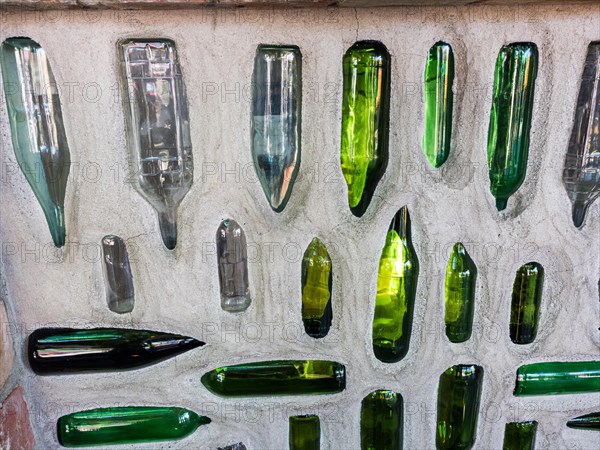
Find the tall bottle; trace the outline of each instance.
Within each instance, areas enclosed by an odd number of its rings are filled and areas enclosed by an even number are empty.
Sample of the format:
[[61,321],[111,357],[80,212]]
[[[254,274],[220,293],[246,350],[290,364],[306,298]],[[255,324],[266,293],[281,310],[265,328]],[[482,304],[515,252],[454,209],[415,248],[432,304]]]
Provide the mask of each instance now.
[[270,206],[274,211],[279,212],[284,209],[290,197],[300,164],[301,148],[300,138],[302,78],[302,56],[298,46],[259,45],[255,55],[252,87],[253,91],[252,108],[252,155],[255,169]]
[[130,159],[137,178],[135,186],[140,193],[157,211],[162,239],[167,249],[174,249],[177,242],[177,212],[178,206],[193,184],[193,162],[188,109],[184,83],[174,41],[166,39],[127,39],[119,42],[119,47],[125,92],[124,101]]
[[388,50],[380,41],[359,41],[347,50],[343,58],[342,126],[341,141],[341,168],[348,187],[348,199],[351,212],[359,217],[365,213],[378,183],[387,168],[388,158],[388,149],[391,59]]
[[500,211],[506,208],[509,197],[518,190],[525,178],[529,148],[529,138],[532,116],[535,80],[537,75],[538,59],[538,49],[534,43],[525,42],[508,44],[502,47],[497,58],[495,70],[492,104],[488,134],[488,162],[491,194],[496,198],[496,207]]
[[462,243],[456,243],[453,248],[448,261],[445,278],[445,328],[446,334],[450,341],[454,343],[459,343],[464,342],[470,338],[472,331],[472,327],[474,312],[474,299],[477,270],[476,266]]
[[332,320],[332,307],[331,303],[332,289],[332,262],[326,247],[321,240],[315,237],[311,242],[304,254],[302,262],[302,274],[301,278],[302,286],[302,317],[306,333],[312,337],[319,338],[326,336],[329,331]]
[[246,310],[251,304],[248,275],[247,254],[247,245],[244,231],[240,225],[235,221],[230,219],[225,219],[220,225],[217,231],[216,238],[216,242],[219,282],[220,282],[221,305],[222,309],[229,312],[240,312]]
[[58,87],[45,51],[37,42],[25,37],[13,37],[5,40],[2,45],[0,55],[6,100],[13,147],[17,161],[43,210],[55,247],[61,247],[65,244],[66,232],[64,210],[64,202],[71,161],[69,149],[63,123]]
[[34,372],[41,375],[66,373],[125,370],[148,366],[187,351],[204,345],[204,343],[190,337],[175,334],[133,329],[107,328],[85,329],[55,328],[43,328],[35,331],[29,336],[27,352],[30,366]]
[[410,219],[407,206],[403,206],[396,214],[390,224],[385,243],[380,259],[377,283],[377,295],[375,305],[372,334],[374,355],[382,362],[391,363],[401,360],[408,352],[412,327],[414,306],[419,268],[418,260],[412,244]]
[[578,96],[573,127],[566,156],[564,161],[563,182],[572,205],[572,217],[574,225],[578,228],[583,226],[588,207],[600,194],[600,40],[589,44]]
[[454,56],[451,46],[445,42],[439,41],[432,46],[428,55],[425,72],[425,119],[423,139],[422,144],[425,155],[432,166],[438,168],[447,160],[450,151],[453,105]]

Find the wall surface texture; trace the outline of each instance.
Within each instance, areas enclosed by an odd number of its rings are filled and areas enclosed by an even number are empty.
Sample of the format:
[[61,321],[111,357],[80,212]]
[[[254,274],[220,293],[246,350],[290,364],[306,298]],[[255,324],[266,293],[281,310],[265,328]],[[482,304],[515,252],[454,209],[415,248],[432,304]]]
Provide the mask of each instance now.
[[[3,95],[0,110],[0,220],[2,296],[10,319],[1,325],[14,344],[13,369],[0,393],[0,402],[22,385],[38,449],[58,449],[55,430],[57,417],[77,410],[113,405],[178,405],[210,416],[214,421],[182,442],[135,446],[141,449],[213,448],[242,441],[251,449],[287,449],[288,415],[314,412],[321,416],[323,449],[358,449],[360,399],[376,388],[396,389],[405,399],[405,449],[434,448],[437,384],[440,373],[455,363],[478,363],[485,371],[476,449],[500,449],[506,421],[538,420],[538,448],[595,449],[599,443],[598,433],[567,429],[566,419],[598,410],[600,394],[517,398],[512,395],[516,368],[525,362],[597,359],[600,351],[598,286],[599,268],[600,201],[589,209],[586,227],[579,231],[572,226],[569,201],[561,182],[563,161],[572,125],[576,98],[588,42],[600,39],[600,6],[500,6],[303,10],[205,9],[170,11],[99,11],[3,12],[0,24],[0,38],[27,35],[46,48],[61,92],[63,115],[73,163],[67,191],[67,244],[61,252],[54,249],[42,211],[15,160]],[[133,189],[128,177],[123,111],[119,93],[116,40],[126,37],[169,37],[177,43],[190,106],[195,182],[179,210],[179,243],[172,253],[163,248],[154,211]],[[385,43],[393,57],[389,167],[366,214],[360,220],[349,212],[339,160],[342,54],[359,39],[377,39]],[[250,151],[250,83],[255,47],[261,43],[297,44],[303,53],[302,163],[291,199],[283,214],[272,213],[254,173]],[[38,377],[28,368],[24,346],[28,333],[41,326],[120,326],[184,333],[210,344],[150,368],[123,373]],[[540,50],[527,178],[504,212],[498,214],[488,187],[486,148],[494,64],[500,46],[513,41],[534,41]],[[402,205],[408,205],[413,225],[413,240],[421,266],[410,352],[402,362],[384,365],[372,355],[371,338],[378,261],[390,219]],[[202,374],[218,366],[250,360],[321,357],[347,365],[347,390],[334,396],[222,400],[210,394],[199,381]],[[450,159],[441,170],[431,170],[421,150],[424,64],[429,47],[440,38],[453,45],[456,63],[454,129]],[[334,269],[333,326],[325,340],[314,340],[303,333],[300,312],[300,269],[302,253],[315,235],[328,245]],[[443,328],[443,280],[448,253],[455,242],[463,241],[479,269],[473,339],[463,344],[449,344]],[[244,227],[249,242],[252,307],[237,316],[221,311],[214,241],[219,222],[230,216]],[[540,261],[546,271],[539,335],[533,345],[515,346],[508,337],[508,322],[512,284],[517,267],[529,261]],[[122,236],[128,244],[136,289],[136,306],[132,314],[117,316],[106,305],[99,251],[100,239],[109,232]]]

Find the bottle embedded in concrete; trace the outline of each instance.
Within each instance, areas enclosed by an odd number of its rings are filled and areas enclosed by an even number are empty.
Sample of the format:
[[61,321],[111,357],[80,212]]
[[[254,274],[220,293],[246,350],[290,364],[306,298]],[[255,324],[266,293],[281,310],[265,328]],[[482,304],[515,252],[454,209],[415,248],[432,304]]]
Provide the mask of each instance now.
[[510,319],[510,337],[512,342],[516,344],[529,344],[533,342],[537,335],[543,286],[544,270],[540,263],[534,262],[529,262],[520,267],[517,271],[513,286]]
[[436,447],[441,450],[459,449],[464,450],[472,448],[475,442],[483,378],[483,368],[477,365],[469,364],[460,364],[451,367],[441,374],[439,380],[437,410],[437,424]]
[[572,204],[572,219],[575,226],[580,229],[584,224],[586,213],[588,208],[600,194],[600,40],[589,44],[576,105],[574,122],[564,163],[563,176],[563,183]]
[[175,43],[167,39],[127,39],[119,41],[118,46],[123,76],[125,113],[130,162],[134,171],[134,185],[139,192],[157,211],[162,239],[166,248],[172,250],[177,245],[177,211],[180,203],[193,184],[193,163],[189,116],[185,88]]
[[568,421],[566,425],[571,428],[578,429],[591,430],[595,430],[600,431],[600,412],[594,412],[588,414],[579,416],[572,419]]
[[332,262],[326,247],[321,240],[315,237],[311,242],[304,254],[302,262],[302,274],[301,278],[302,288],[302,317],[306,333],[310,336],[316,338],[321,338],[327,335],[331,326],[332,318],[332,306],[331,302],[332,292]]
[[525,421],[523,422],[512,422],[506,423],[503,445],[503,450],[534,450],[537,430],[538,422],[534,421]]
[[113,235],[106,235],[102,240],[103,269],[108,308],[112,311],[119,314],[128,313],[132,311],[134,307],[134,287],[132,274],[127,249],[125,243],[121,237]]
[[302,57],[299,47],[290,45],[259,45],[255,54],[252,88],[252,119],[251,124],[252,142],[252,155],[255,169],[264,192],[272,209],[277,212],[281,212],[289,200],[300,165],[301,153],[301,138],[302,70]]
[[514,396],[553,395],[587,393],[600,393],[600,361],[567,361],[563,362],[542,362],[523,365],[518,368]]
[[235,221],[230,219],[225,219],[220,225],[217,231],[216,238],[216,243],[219,279],[220,284],[221,306],[223,310],[230,312],[240,312],[245,310],[250,306],[251,302],[249,287],[247,257],[247,245],[244,231],[240,225]]
[[59,248],[65,245],[66,231],[64,209],[65,193],[71,165],[71,159],[66,135],[64,127],[58,86],[45,51],[35,40],[24,37],[13,37],[5,40],[1,46],[0,55],[4,88],[13,147],[18,164],[32,189],[44,213],[54,245]]
[[211,423],[209,417],[201,416],[185,408],[173,407],[143,406],[117,407],[100,408],[77,412],[60,417],[57,423],[57,432],[59,443],[64,447],[103,446],[122,444],[153,443],[161,441],[182,439],[196,431],[199,426]]
[[320,428],[320,418],[316,415],[311,414],[307,415],[289,416],[289,450],[320,450],[321,431]]
[[475,297],[475,288],[477,273],[477,269],[475,264],[462,243],[456,243],[453,247],[447,265],[445,279],[445,329],[446,335],[451,342],[458,343],[464,342],[470,338],[472,331]]
[[440,167],[448,158],[450,151],[453,105],[454,57],[452,47],[444,42],[438,41],[430,49],[426,63],[425,74],[425,87],[424,91],[425,103],[425,120],[422,144],[425,155],[430,164],[435,168]]
[[400,361],[408,352],[412,330],[413,314],[419,270],[418,258],[412,244],[411,235],[411,224],[408,209],[405,205],[396,214],[391,222],[379,263],[377,283],[377,292],[372,330],[372,339],[374,355],[382,362],[391,363]]
[[361,217],[368,207],[378,183],[387,168],[388,158],[388,148],[391,58],[386,46],[377,41],[359,41],[348,49],[343,58],[342,122],[341,143],[341,168],[348,187],[348,200],[351,212],[357,217]]
[[533,42],[519,42],[503,46],[498,54],[495,70],[491,112],[488,133],[488,165],[491,192],[496,199],[496,207],[500,211],[506,208],[509,197],[517,191],[525,179],[528,158],[534,95],[534,89],[538,63],[538,48]]
[[106,371],[118,371],[139,368],[152,365],[190,350],[204,345],[204,343],[190,337],[175,334],[133,329],[109,328],[81,329],[61,328],[43,328],[30,333],[27,350],[30,367],[35,373],[40,375]]
[[220,367],[204,374],[201,380],[203,385],[214,394],[227,397],[288,395],[309,395],[338,393],[345,389],[346,377],[345,366],[337,362],[320,360],[275,360],[249,363]]
[[401,450],[403,447],[403,399],[400,394],[390,390],[376,390],[367,395],[362,401],[361,405],[360,422],[361,450],[377,450],[381,449],[396,450]]

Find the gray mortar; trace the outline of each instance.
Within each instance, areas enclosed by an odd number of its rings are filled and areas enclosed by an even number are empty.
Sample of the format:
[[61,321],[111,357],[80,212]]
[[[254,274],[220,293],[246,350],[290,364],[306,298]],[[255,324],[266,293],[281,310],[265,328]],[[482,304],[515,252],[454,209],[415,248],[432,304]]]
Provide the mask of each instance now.
[[[596,449],[600,441],[597,433],[567,429],[564,422],[574,416],[598,410],[600,395],[583,395],[517,398],[512,395],[516,367],[526,362],[599,358],[598,304],[600,201],[590,208],[584,229],[574,229],[561,175],[587,43],[600,38],[600,7],[570,6],[346,9],[293,13],[276,10],[115,11],[23,13],[3,15],[0,38],[24,34],[40,42],[47,50],[58,84],[79,83],[71,99],[65,86],[61,102],[74,166],[67,190],[67,260],[56,264],[46,221],[28,183],[16,168],[5,107],[0,107],[2,165],[1,204],[2,274],[16,349],[15,370],[0,399],[17,383],[24,385],[39,449],[58,448],[54,426],[59,415],[93,407],[119,405],[179,405],[210,416],[214,421],[181,442],[134,446],[141,449],[211,448],[242,441],[251,449],[288,448],[288,415],[301,412],[321,414],[323,449],[358,449],[360,400],[374,388],[398,390],[405,399],[405,448],[434,448],[437,383],[440,373],[454,363],[479,363],[486,369],[476,449],[501,448],[505,421],[538,420],[538,448]],[[179,244],[172,254],[162,246],[155,211],[123,180],[126,161],[123,109],[110,90],[119,83],[115,41],[129,37],[172,37],[177,43],[189,98],[196,182],[179,209]],[[272,213],[251,166],[248,89],[255,47],[260,43],[299,44],[303,54],[304,89],[301,170],[289,204],[282,214]],[[341,84],[341,57],[356,39],[381,39],[393,56],[389,167],[364,218],[357,219],[349,212],[339,161]],[[27,366],[23,346],[29,331],[42,326],[128,326],[184,333],[207,341],[209,345],[153,367],[125,373],[35,377]],[[494,62],[501,45],[514,41],[534,41],[540,50],[527,179],[502,213],[497,213],[488,185],[486,147]],[[406,203],[413,222],[413,239],[421,265],[410,351],[404,361],[386,366],[373,357],[370,340],[378,261],[391,216]],[[347,364],[347,390],[338,395],[224,400],[211,395],[200,383],[201,374],[217,366],[255,360],[286,358],[328,358]],[[428,47],[441,38],[454,46],[456,65],[454,129],[451,157],[440,173],[428,167],[420,145],[423,125],[422,78]],[[301,333],[300,302],[300,256],[315,234],[328,244],[334,266],[333,326],[328,338],[316,341]],[[450,344],[443,333],[443,277],[449,249],[456,240],[464,242],[478,267],[474,337],[465,344]],[[253,303],[247,312],[235,315],[220,310],[214,239],[219,222],[229,216],[244,226],[251,247],[250,278]],[[546,267],[539,337],[533,345],[515,346],[507,335],[512,278],[520,265],[532,259]],[[118,316],[107,309],[98,252],[101,237],[110,232],[122,236],[129,246],[136,287],[136,305],[132,314]],[[224,87],[241,91],[221,98]],[[94,102],[94,86],[100,86],[103,94]],[[220,169],[233,170],[238,163],[238,179]],[[220,95],[202,96],[214,86]]]

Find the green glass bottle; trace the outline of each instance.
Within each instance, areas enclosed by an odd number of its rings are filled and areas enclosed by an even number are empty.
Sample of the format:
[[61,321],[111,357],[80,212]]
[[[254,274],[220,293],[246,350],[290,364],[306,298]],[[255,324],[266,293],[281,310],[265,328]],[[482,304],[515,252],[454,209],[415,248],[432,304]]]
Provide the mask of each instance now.
[[535,446],[535,442],[538,423],[535,421],[526,421],[524,422],[510,422],[505,425],[505,429],[503,446],[503,450],[534,450]]
[[577,361],[573,362],[545,362],[522,365],[517,369],[516,384],[514,391],[514,396],[552,395],[561,394],[592,393],[600,393],[600,361]]
[[201,346],[206,344],[193,338],[181,335],[144,330],[113,328],[79,329],[61,328],[43,328],[34,331],[29,337],[27,352],[30,366],[35,373],[41,375],[104,371],[118,371],[148,366]]
[[345,389],[345,366],[337,362],[318,360],[278,360],[249,363],[222,367],[213,370],[203,375],[201,380],[204,386],[214,394],[226,397],[255,396],[290,395],[309,395],[338,393]]
[[513,343],[518,344],[528,344],[533,342],[537,334],[543,285],[544,273],[543,267],[538,262],[529,262],[520,267],[517,272],[513,287],[510,320],[510,337]]
[[496,205],[499,212],[507,207],[508,198],[518,190],[525,177],[529,147],[529,136],[531,124],[534,94],[534,88],[538,64],[538,50],[534,43],[510,43],[501,48],[496,62],[492,102],[488,134],[488,163],[491,192],[496,199]]
[[302,265],[302,275],[301,279],[302,287],[302,317],[306,333],[312,337],[317,338],[321,338],[326,336],[330,328],[332,319],[332,307],[331,303],[332,283],[332,262],[326,247],[316,236],[309,245],[303,256]]
[[412,327],[414,305],[419,269],[418,260],[411,241],[411,227],[408,209],[405,205],[396,214],[390,224],[385,243],[380,259],[377,283],[377,292],[372,334],[374,355],[382,362],[391,363],[399,361],[407,354],[409,346]]
[[191,434],[200,426],[212,422],[208,417],[200,416],[189,410],[177,407],[128,406],[124,407],[101,408],[78,412],[60,417],[57,423],[57,431],[59,443],[66,447],[93,446],[103,446],[119,444],[144,443],[168,440],[179,440]]
[[460,343],[469,339],[471,335],[474,312],[474,298],[477,273],[477,269],[475,264],[469,255],[462,243],[456,243],[453,248],[448,261],[445,278],[445,328],[446,334],[449,340],[454,343]]
[[433,167],[438,168],[447,160],[450,151],[453,105],[453,93],[452,88],[454,76],[454,58],[452,47],[447,43],[440,41],[433,45],[429,51],[425,71],[425,87],[424,91],[425,101],[425,119],[423,139],[423,150],[429,162]]
[[436,445],[437,449],[444,449],[463,450],[472,448],[475,442],[481,392],[483,380],[483,368],[476,365],[467,365],[460,364],[451,367],[441,374],[439,381],[437,408],[437,426]]
[[298,416],[291,416],[289,419],[289,446],[290,450],[320,450],[320,421],[318,415],[300,415]]
[[567,422],[567,426],[571,428],[579,429],[594,430],[600,431],[600,412],[594,412],[589,414],[583,415],[572,419]]
[[348,187],[348,199],[351,212],[358,217],[362,216],[368,207],[376,187],[387,167],[388,159],[389,112],[390,92],[390,55],[387,49],[380,41],[359,41],[347,50],[343,58],[342,126],[341,139],[341,168]]
[[61,247],[65,244],[66,232],[64,209],[65,193],[71,165],[70,154],[62,116],[58,87],[45,51],[37,42],[25,37],[13,37],[5,40],[1,46],[0,55],[4,87],[13,147],[17,161],[43,210],[55,247]]
[[390,390],[377,390],[367,395],[362,401],[360,425],[361,435],[361,450],[398,450],[403,448],[403,399],[400,394]]

